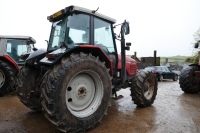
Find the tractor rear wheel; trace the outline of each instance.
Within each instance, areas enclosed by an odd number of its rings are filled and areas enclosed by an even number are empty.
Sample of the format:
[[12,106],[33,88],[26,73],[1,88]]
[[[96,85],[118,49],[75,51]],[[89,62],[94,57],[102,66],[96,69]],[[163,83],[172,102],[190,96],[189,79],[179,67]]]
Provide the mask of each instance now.
[[14,74],[15,76],[13,68],[8,64],[6,62],[0,61],[0,96],[2,96],[13,90],[15,83],[15,79]]
[[103,63],[99,59],[89,54],[80,53],[82,54],[71,54],[70,57],[64,57],[59,64],[55,65],[49,74],[45,78],[42,87],[42,106],[44,109],[45,117],[59,130],[65,132],[84,132],[88,129],[93,127],[99,123],[104,115],[107,111],[111,96],[111,78],[109,74],[109,71]]
[[188,66],[181,70],[179,81],[180,87],[182,90],[183,91],[186,93],[198,93],[200,90],[200,85],[199,80],[196,79],[195,75],[195,71],[200,71],[200,68],[196,66]]
[[38,84],[39,84],[41,79],[39,75],[39,70],[36,69],[29,66],[24,66],[20,72],[17,79],[18,86],[17,89],[17,93],[20,100],[25,106],[35,111],[41,111],[40,94]]
[[133,79],[131,87],[131,93],[132,99],[137,106],[140,107],[146,107],[152,105],[156,97],[157,93],[157,80],[153,73],[149,71],[145,70],[140,70],[135,76]]

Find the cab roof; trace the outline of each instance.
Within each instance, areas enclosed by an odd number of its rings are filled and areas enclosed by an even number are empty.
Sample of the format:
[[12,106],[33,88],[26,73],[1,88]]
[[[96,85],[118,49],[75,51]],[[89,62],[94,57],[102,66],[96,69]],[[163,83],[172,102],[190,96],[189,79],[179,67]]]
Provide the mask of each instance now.
[[55,21],[59,18],[63,16],[65,15],[63,14],[70,14],[75,12],[79,13],[83,13],[98,17],[99,18],[103,19],[110,22],[114,24],[115,22],[116,24],[116,20],[112,18],[102,14],[98,13],[94,10],[87,9],[82,7],[72,5],[70,6],[69,6],[55,13],[50,16],[47,17],[47,18],[50,22]]
[[3,39],[1,38],[6,39],[14,39],[25,40],[29,40],[33,43],[36,43],[36,40],[33,38],[29,36],[13,35],[0,35],[0,39]]

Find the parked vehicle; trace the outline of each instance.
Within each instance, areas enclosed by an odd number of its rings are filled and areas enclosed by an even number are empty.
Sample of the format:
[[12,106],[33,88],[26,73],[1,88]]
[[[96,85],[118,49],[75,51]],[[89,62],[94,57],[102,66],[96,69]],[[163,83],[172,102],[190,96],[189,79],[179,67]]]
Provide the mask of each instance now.
[[177,81],[178,79],[178,74],[177,74],[168,68],[169,67],[163,66],[149,66],[144,69],[149,70],[153,72],[156,76],[157,80],[162,81],[165,79],[172,79],[173,81]]
[[[115,19],[109,17],[102,14],[97,13],[97,10],[90,10],[85,8],[74,6],[69,6],[48,17],[48,21],[52,22],[52,27],[49,41],[47,51],[42,50],[38,50],[29,56],[24,67],[20,72],[18,80],[18,96],[25,106],[37,111],[43,110],[46,118],[59,130],[65,132],[84,132],[89,129],[95,127],[101,120],[106,113],[111,100],[112,92],[117,97],[116,91],[122,88],[131,88],[131,97],[135,104],[140,107],[146,107],[152,105],[157,95],[157,81],[153,73],[146,70],[138,71],[137,62],[130,58],[126,58],[126,50],[130,49],[131,43],[125,43],[125,35],[129,35],[129,23],[125,21],[119,25],[121,29],[120,32],[120,36],[114,33],[114,27]],[[117,51],[116,40],[121,41],[121,54],[119,55]]]
[[18,36],[20,35],[14,36],[10,36],[0,35],[0,96],[2,96],[7,93],[15,89],[15,86],[16,76],[20,68],[24,65],[25,61],[25,60],[31,52],[34,47],[34,44],[37,42],[32,37],[28,36]]

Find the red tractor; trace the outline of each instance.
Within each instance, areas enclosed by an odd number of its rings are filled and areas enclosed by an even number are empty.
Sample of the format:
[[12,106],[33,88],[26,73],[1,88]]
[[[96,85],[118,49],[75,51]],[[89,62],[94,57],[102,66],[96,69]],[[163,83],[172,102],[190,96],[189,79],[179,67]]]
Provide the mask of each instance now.
[[24,65],[25,61],[25,57],[28,57],[28,54],[30,54],[32,48],[34,48],[34,45],[36,41],[31,37],[29,36],[10,36],[0,35],[0,96],[2,96],[13,90],[15,90],[14,89],[16,78],[17,73],[22,66]]
[[[27,58],[26,63],[20,73],[18,79],[18,95],[22,103],[33,110],[38,111],[42,109],[46,118],[59,130],[65,132],[75,132],[84,131],[96,126],[107,112],[107,111],[112,95],[117,96],[116,92],[122,88],[128,88],[130,87],[132,100],[140,107],[146,107],[152,105],[157,95],[157,81],[153,73],[146,70],[138,71],[136,60],[126,57],[126,50],[130,49],[131,43],[125,43],[125,35],[129,34],[129,23],[125,21],[121,24],[120,36],[118,36],[114,33],[115,23],[114,19],[104,15],[100,14],[95,11],[75,6],[69,6],[59,11],[48,17],[48,21],[52,22],[52,27],[49,41],[47,51],[43,50],[37,50]],[[119,56],[117,48],[115,39],[121,41],[121,53]]]
[[[179,83],[182,90],[183,91],[186,93],[196,93],[200,92],[200,64],[199,64],[192,64],[182,69],[180,74]],[[194,48],[198,48],[199,46],[200,41],[196,42]],[[198,62],[200,63],[200,61]]]

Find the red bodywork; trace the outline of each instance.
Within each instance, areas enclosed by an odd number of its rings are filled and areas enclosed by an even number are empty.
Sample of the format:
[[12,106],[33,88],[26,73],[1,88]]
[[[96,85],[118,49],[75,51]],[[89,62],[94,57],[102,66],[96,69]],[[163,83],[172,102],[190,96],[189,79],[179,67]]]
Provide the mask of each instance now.
[[[133,59],[129,57],[126,57],[126,70],[128,75],[133,76],[137,73],[138,69],[138,65],[136,61]],[[121,55],[118,55],[118,70],[121,70],[122,69],[121,62]]]
[[[111,61],[112,59],[107,56],[102,49],[98,46],[97,46],[86,44],[82,45],[79,45],[81,50],[88,49],[93,49],[93,53],[94,52],[93,54],[98,54],[96,55],[101,56],[101,58],[105,58],[104,59],[106,63],[107,64],[105,64],[107,68],[113,68],[114,65],[115,67],[115,61]],[[138,69],[138,65],[136,61],[133,59],[129,57],[126,57],[126,67],[127,75],[129,76],[133,76],[137,73]],[[118,55],[118,70],[121,70],[122,69],[121,62],[121,55]],[[114,69],[110,69],[110,74],[113,75],[113,71],[112,70]]]
[[200,79],[200,71],[195,71],[195,77],[198,79]]
[[6,59],[4,60],[6,60],[10,63],[18,70],[19,70],[19,68],[15,61],[8,55],[6,55],[2,57]]
[[[106,62],[106,64],[105,64],[107,68],[111,68],[112,68],[112,64],[109,58],[103,51],[99,46],[95,46],[91,45],[87,44],[89,45],[83,44],[85,45],[80,45],[80,47],[83,51],[85,49],[83,48],[88,49],[93,49],[93,51],[103,58],[104,58],[104,59]],[[112,69],[110,69],[110,74],[113,75],[113,73]]]

